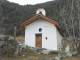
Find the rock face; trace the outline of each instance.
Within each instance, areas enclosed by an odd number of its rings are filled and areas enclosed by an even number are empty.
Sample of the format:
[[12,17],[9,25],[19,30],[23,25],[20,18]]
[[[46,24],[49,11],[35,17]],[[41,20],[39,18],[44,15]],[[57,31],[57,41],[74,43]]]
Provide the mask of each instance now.
[[41,53],[42,54],[48,55],[50,52],[49,50],[42,50]]
[[72,54],[70,50],[70,46],[68,44],[65,49],[66,56],[72,56]]

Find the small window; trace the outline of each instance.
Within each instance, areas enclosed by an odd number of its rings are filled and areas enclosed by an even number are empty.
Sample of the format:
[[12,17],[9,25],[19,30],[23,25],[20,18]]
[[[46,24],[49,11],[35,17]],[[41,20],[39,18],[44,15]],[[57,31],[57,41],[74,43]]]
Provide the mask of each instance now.
[[39,32],[43,31],[42,30],[42,28],[39,28]]
[[48,38],[49,37],[44,38],[47,40]]

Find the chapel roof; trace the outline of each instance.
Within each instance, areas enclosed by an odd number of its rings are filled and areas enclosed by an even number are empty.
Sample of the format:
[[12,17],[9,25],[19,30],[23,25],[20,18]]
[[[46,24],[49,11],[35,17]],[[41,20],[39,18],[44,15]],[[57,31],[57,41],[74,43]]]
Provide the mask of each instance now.
[[58,28],[59,28],[59,23],[56,21],[46,16],[40,15],[36,15],[34,16],[33,16],[29,19],[24,21],[21,25],[21,27],[20,25],[21,29],[24,29],[25,27],[26,26],[37,20],[41,19],[49,22],[53,24]]

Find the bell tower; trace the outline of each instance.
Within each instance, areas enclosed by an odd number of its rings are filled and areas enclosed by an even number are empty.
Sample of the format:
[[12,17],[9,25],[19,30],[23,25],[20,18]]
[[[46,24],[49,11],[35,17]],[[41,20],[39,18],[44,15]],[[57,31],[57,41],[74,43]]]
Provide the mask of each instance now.
[[41,15],[46,16],[46,12],[44,8],[40,8],[36,10],[36,14],[39,15]]

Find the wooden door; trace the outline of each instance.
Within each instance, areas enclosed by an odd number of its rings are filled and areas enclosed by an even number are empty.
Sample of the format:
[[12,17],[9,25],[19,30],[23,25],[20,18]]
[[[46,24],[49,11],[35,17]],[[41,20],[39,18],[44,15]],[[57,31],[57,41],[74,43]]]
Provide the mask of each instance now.
[[42,34],[36,34],[36,48],[42,48]]

